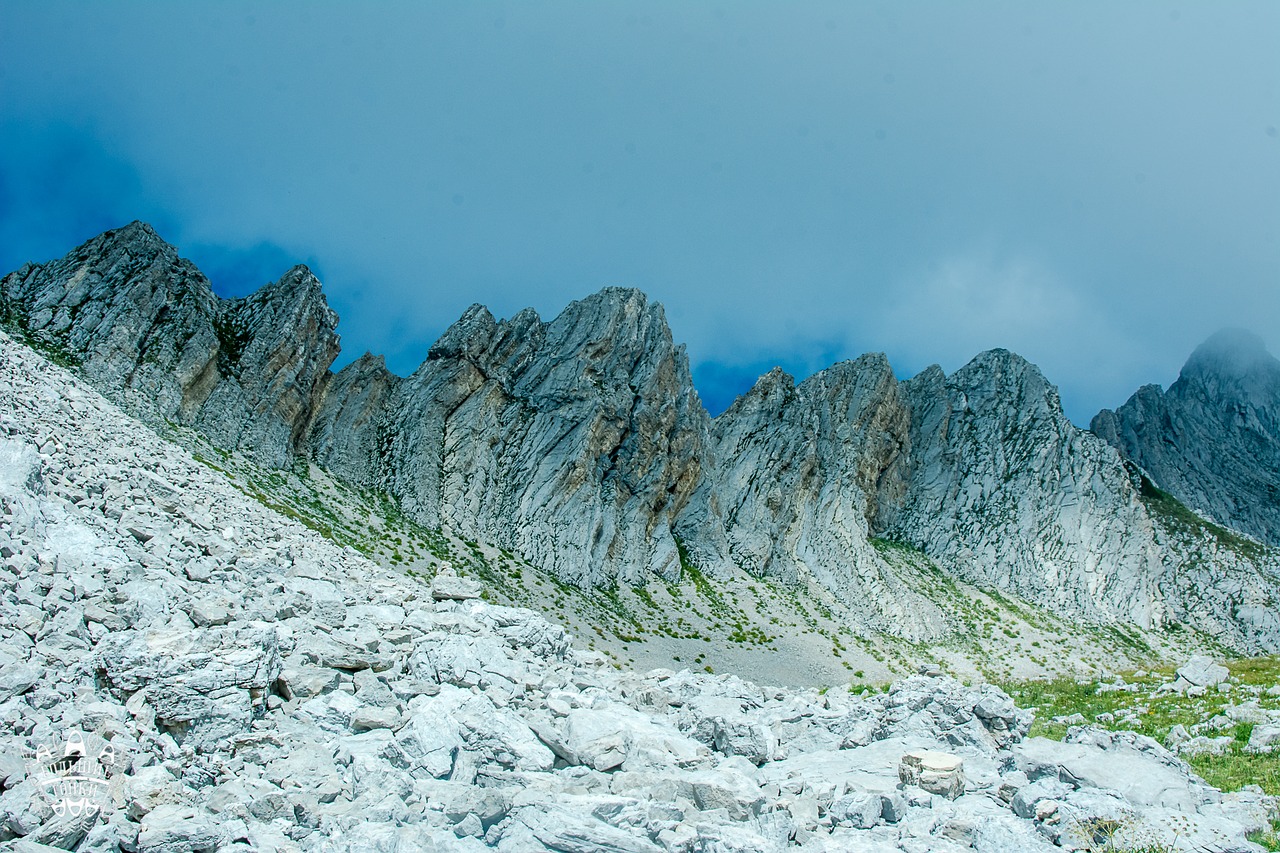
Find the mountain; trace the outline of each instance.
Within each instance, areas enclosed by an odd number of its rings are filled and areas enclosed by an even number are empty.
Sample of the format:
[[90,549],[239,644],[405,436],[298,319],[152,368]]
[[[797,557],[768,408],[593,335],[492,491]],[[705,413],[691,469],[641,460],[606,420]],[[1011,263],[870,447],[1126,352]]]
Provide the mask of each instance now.
[[63,352],[82,365],[84,376],[130,410],[152,420],[168,420],[198,428],[224,447],[244,449],[267,464],[282,467],[300,448],[331,363],[339,352],[336,314],[329,309],[316,279],[304,265],[293,268],[278,281],[243,299],[225,300],[215,296],[206,277],[144,223],[136,222],[88,241],[60,260],[38,265],[28,264],[0,280],[0,312],[27,336]]
[[473,306],[440,337],[417,372],[400,381],[369,360],[354,363],[334,377],[311,434],[316,458],[342,476],[390,490],[411,514],[430,526],[444,525],[517,551],[538,565],[556,566],[562,578],[586,585],[634,582],[650,574],[678,576],[680,562],[672,525],[701,477],[710,420],[694,392],[685,349],[674,345],[661,308],[635,290],[609,289],[574,303],[549,323],[529,309],[499,323],[483,306]]
[[1119,410],[1103,410],[1093,420],[1090,428],[1139,466],[1156,485],[1202,515],[1272,545],[1280,545],[1280,364],[1257,337],[1243,330],[1218,331],[1193,352],[1175,382],[1165,391],[1153,384],[1142,387]]
[[[415,522],[499,546],[576,586],[606,588],[699,571],[712,578],[767,578],[798,588],[813,582],[835,594],[848,628],[924,643],[965,632],[973,618],[948,591],[955,581],[1019,598],[1093,625],[1126,624],[1150,631],[1183,624],[1238,649],[1279,649],[1277,553],[1161,500],[1109,444],[1065,419],[1055,387],[1034,366],[1007,350],[986,351],[948,378],[937,366],[903,382],[878,353],[833,366],[800,383],[774,370],[719,417],[711,420],[693,388],[687,355],[673,340],[662,309],[637,290],[610,288],[573,303],[549,322],[527,309],[504,321],[474,305],[440,337],[413,375],[397,378],[372,354],[333,374],[337,321],[313,276],[301,266],[244,300],[219,300],[203,276],[144,224],[134,224],[91,240],[59,261],[24,267],[0,281],[3,315],[26,339],[78,362],[83,375],[140,417],[194,427],[219,445],[280,468],[308,458],[353,485],[391,495]],[[1186,372],[1212,401],[1245,396],[1240,437],[1271,430],[1267,369],[1246,346],[1207,349]]]
[[1074,427],[1063,413],[1057,391],[1033,364],[1006,350],[984,352],[948,378],[935,366],[903,384],[903,397],[911,414],[912,452],[902,460],[902,486],[895,485],[882,502],[877,522],[889,535],[916,543],[945,567],[979,585],[1007,591],[1062,612],[1082,615],[1091,621],[1123,621],[1151,628],[1165,621],[1164,607],[1155,585],[1160,566],[1152,524],[1113,450],[1095,437]]
[[[534,612],[478,600],[478,588],[457,576],[424,577],[381,566],[278,513],[123,412],[75,377],[0,333],[0,574],[6,594],[0,597],[0,843],[6,850],[96,853],[237,850],[303,850],[546,853],[572,851],[779,853],[784,851],[911,850],[1048,853],[1106,842],[1156,849],[1247,850],[1254,833],[1267,829],[1276,803],[1258,789],[1220,792],[1154,739],[1134,732],[1155,691],[1198,690],[1228,677],[1211,659],[1192,660],[1173,679],[1072,685],[1122,692],[1130,715],[1103,726],[1073,726],[1062,741],[1027,736],[1035,717],[994,684],[965,685],[934,668],[875,690],[762,688],[735,675],[657,668],[645,674],[613,665]],[[1203,725],[1170,727],[1170,743],[1188,758],[1239,731],[1238,718],[1257,722],[1248,749],[1273,752],[1280,712],[1266,706],[1268,684],[1233,681],[1230,694],[1202,704]],[[347,407],[345,424],[356,424],[372,393]],[[379,376],[372,359],[352,375]]]

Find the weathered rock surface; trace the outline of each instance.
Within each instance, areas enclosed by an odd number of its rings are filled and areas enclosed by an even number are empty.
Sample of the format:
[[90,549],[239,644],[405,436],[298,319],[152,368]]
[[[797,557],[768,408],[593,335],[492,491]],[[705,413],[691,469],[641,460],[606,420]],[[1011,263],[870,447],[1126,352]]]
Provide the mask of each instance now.
[[1280,545],[1280,362],[1267,352],[1260,338],[1242,330],[1225,330],[1215,334],[1193,352],[1175,382],[1165,391],[1155,384],[1142,387],[1119,410],[1103,410],[1092,420],[1091,429],[1143,469],[1156,485],[1206,517],[1272,545]]
[[215,296],[206,277],[144,223],[136,222],[88,241],[60,260],[25,266],[0,281],[0,312],[29,336],[81,363],[84,375],[100,389],[138,415],[155,422],[165,419],[200,429],[223,447],[242,448],[269,465],[282,466],[297,452],[309,424],[329,365],[338,354],[337,317],[328,307],[317,280],[304,266],[295,267],[278,281],[243,299],[222,300]]
[[877,354],[838,364],[795,386],[791,377],[776,368],[713,422],[713,456],[716,466],[698,495],[697,524],[687,524],[689,547],[701,563],[714,565],[722,549],[720,523],[730,562],[753,575],[771,575],[790,581],[809,575],[835,591],[860,614],[866,626],[919,640],[941,635],[948,626],[937,605],[920,593],[912,578],[885,563],[870,542],[881,492],[897,496],[899,459],[910,448],[910,415],[886,358]]
[[[1244,834],[1266,820],[1271,798],[1245,793],[1228,797],[1207,786],[1154,740],[1079,728],[1063,743],[1026,738],[1032,717],[993,686],[969,687],[945,677],[908,678],[881,695],[762,688],[733,676],[655,670],[644,674],[614,670],[599,655],[578,653],[562,630],[530,612],[476,601],[434,600],[427,582],[376,567],[352,552],[270,511],[69,376],[0,334],[0,839],[18,849],[54,844],[86,851],[255,849],[447,851],[1053,850],[1052,845],[1084,847],[1096,821],[1122,819],[1142,842],[1251,850]],[[20,761],[40,744],[57,743],[75,729],[111,744],[113,782],[102,809],[83,821],[58,817]],[[903,755],[942,752],[963,763],[964,786],[934,784],[957,767],[928,765],[939,779],[919,777],[946,797],[899,779]],[[198,625],[191,602],[229,602]]]
[[434,344],[425,363],[387,397],[384,432],[389,438],[382,460],[383,482],[423,522],[447,526],[503,545],[575,582],[598,585],[620,577],[631,582],[654,573],[675,576],[680,565],[671,526],[700,479],[709,420],[693,389],[685,351],[673,343],[661,309],[635,290],[608,289],[573,304],[548,324],[529,309],[499,323],[482,306],[474,306]]
[[1118,618],[1148,627],[1164,619],[1163,597],[1156,584],[1161,567],[1151,524],[1114,451],[1097,438],[1072,426],[1062,411],[1057,391],[1034,366],[1007,350],[985,352],[950,377],[932,367],[903,385],[912,420],[912,447],[899,472],[907,488],[894,485],[879,503],[878,525],[890,535],[918,545],[943,566],[979,584],[1011,592],[1063,612],[1077,613],[1099,622]]

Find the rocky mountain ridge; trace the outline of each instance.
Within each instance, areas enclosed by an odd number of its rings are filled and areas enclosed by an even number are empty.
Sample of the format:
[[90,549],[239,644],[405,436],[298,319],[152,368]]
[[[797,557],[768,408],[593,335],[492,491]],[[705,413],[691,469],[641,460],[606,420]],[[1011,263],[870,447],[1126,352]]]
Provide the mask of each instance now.
[[28,337],[72,354],[86,377],[143,417],[195,426],[223,447],[243,449],[269,465],[303,454],[357,485],[386,490],[420,523],[495,543],[576,584],[600,586],[680,575],[692,563],[709,575],[815,580],[838,594],[856,628],[926,642],[966,628],[961,617],[922,597],[880,545],[887,540],[920,549],[949,575],[1098,624],[1126,623],[1148,630],[1179,622],[1240,650],[1280,649],[1278,559],[1271,549],[1176,527],[1157,511],[1111,446],[1069,424],[1054,389],[1033,365],[1004,350],[986,352],[948,378],[937,367],[900,382],[881,355],[836,365],[799,384],[775,371],[713,422],[696,397],[684,348],[674,345],[661,308],[635,290],[608,289],[573,304],[549,323],[529,309],[501,322],[477,305],[444,333],[415,374],[401,379],[370,355],[332,375],[336,320],[313,277],[301,267],[246,300],[217,300],[205,279],[144,225],[137,223],[89,242],[59,261],[23,268],[0,281],[5,312]]
[[81,365],[86,378],[129,409],[154,419],[167,419],[197,427],[220,444],[249,450],[265,463],[279,466],[300,450],[329,368],[338,351],[337,317],[324,300],[319,283],[306,267],[297,265],[276,282],[243,299],[219,300],[205,276],[147,225],[137,222],[90,240],[60,260],[41,265],[28,264],[4,278],[0,288],[0,313],[28,335],[58,348]]

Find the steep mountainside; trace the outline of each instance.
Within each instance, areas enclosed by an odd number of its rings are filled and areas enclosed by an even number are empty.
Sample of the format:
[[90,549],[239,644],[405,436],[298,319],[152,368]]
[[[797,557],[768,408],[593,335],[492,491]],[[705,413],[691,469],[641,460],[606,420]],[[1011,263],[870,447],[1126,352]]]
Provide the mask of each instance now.
[[[530,309],[500,322],[478,304],[446,331],[411,377],[397,378],[369,354],[334,375],[327,370],[337,354],[336,322],[314,277],[302,266],[243,300],[218,300],[204,277],[145,225],[137,223],[92,240],[59,261],[23,268],[0,281],[5,322],[30,340],[81,364],[83,375],[143,418],[195,427],[220,447],[242,450],[276,468],[306,456],[354,485],[390,494],[415,522],[500,546],[571,584],[603,587],[691,573],[821,584],[839,599],[849,628],[926,642],[964,631],[970,616],[939,605],[943,589],[956,579],[1043,605],[1067,617],[1153,628],[1181,622],[1240,649],[1280,649],[1276,552],[1212,526],[1162,499],[1100,439],[1069,424],[1054,389],[1033,365],[1004,350],[985,352],[949,378],[936,368],[900,383],[881,354],[837,365],[799,384],[775,370],[713,423],[694,392],[685,349],[674,344],[661,307],[636,290],[610,288],[572,304],[548,323]],[[1195,358],[1169,397],[1200,400],[1201,421],[1236,400],[1232,469],[1274,444],[1274,371],[1247,350],[1217,345]],[[1207,437],[1195,457],[1209,467]]]
[[879,490],[893,491],[883,479],[910,441],[910,417],[885,356],[877,354],[832,366],[795,387],[793,379],[778,369],[769,373],[714,422],[714,454],[718,465],[701,497],[723,515],[722,526],[716,526],[713,509],[702,512],[698,529],[713,538],[710,544],[696,538],[691,544],[701,561],[713,560],[721,529],[733,566],[755,575],[772,575],[791,581],[810,575],[835,592],[857,612],[863,625],[910,638],[931,638],[946,632],[947,616],[922,594],[921,586],[885,561],[869,539]]
[[246,449],[267,464],[282,465],[300,448],[329,366],[338,353],[337,316],[328,307],[317,280],[303,265],[293,268],[277,282],[244,299],[222,300],[214,295],[207,279],[148,226],[138,222],[90,240],[60,260],[24,267],[0,280],[0,314],[28,336],[80,363],[85,377],[134,412],[152,420],[165,419],[199,428],[223,446]]
[[406,380],[391,379],[380,366],[361,361],[336,376],[312,433],[318,459],[341,475],[387,487],[422,523],[446,526],[518,551],[537,564],[557,567],[561,576],[576,583],[609,584],[619,577],[633,582],[653,573],[675,578],[681,566],[671,526],[701,477],[709,420],[694,391],[684,350],[674,345],[661,308],[634,290],[609,289],[574,303],[548,324],[529,309],[499,323],[483,306],[474,306],[434,344],[424,364]]
[[1118,410],[1103,410],[1092,421],[1091,430],[1112,444],[1145,471],[1155,484],[1205,516],[1273,545],[1280,545],[1280,362],[1268,353],[1260,339],[1242,330],[1223,330],[1197,348],[1167,392],[1154,384],[1142,387]]
[[901,472],[907,488],[895,487],[881,502],[877,524],[891,536],[913,542],[945,566],[975,583],[1013,592],[1032,601],[1104,621],[1116,618],[1148,627],[1163,622],[1163,606],[1155,584],[1160,568],[1151,522],[1113,450],[1093,436],[1074,427],[1063,414],[1056,390],[1034,366],[1009,351],[995,350],[980,355],[949,378],[934,367],[902,385],[911,412],[913,444]]

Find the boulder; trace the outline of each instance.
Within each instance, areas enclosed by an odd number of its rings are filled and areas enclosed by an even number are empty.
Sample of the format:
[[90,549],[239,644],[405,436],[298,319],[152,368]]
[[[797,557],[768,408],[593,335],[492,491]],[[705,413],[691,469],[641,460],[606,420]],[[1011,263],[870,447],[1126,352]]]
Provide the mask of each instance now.
[[1195,687],[1212,687],[1227,680],[1229,673],[1226,667],[1216,663],[1211,657],[1197,654],[1176,670],[1177,676]]
[[964,793],[966,782],[963,770],[963,759],[950,753],[928,750],[914,750],[903,755],[899,767],[899,777],[904,784],[917,786],[929,792],[951,799],[955,799]]
[[431,597],[437,601],[452,600],[462,601],[480,598],[482,590],[480,584],[471,579],[450,575],[440,575],[433,580],[431,588]]
[[138,853],[208,853],[217,849],[224,839],[222,829],[208,812],[189,806],[176,804],[163,804],[150,811],[143,820],[137,838]]

